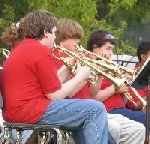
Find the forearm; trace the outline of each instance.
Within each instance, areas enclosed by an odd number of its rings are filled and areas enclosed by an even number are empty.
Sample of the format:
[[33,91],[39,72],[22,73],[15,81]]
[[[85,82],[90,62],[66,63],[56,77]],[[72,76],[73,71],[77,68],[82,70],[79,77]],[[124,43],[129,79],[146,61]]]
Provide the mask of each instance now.
[[63,84],[62,85],[61,89],[56,91],[57,92],[46,94],[47,98],[52,100],[53,101],[66,98],[67,97],[73,96],[72,95],[73,90],[74,92],[74,88],[75,90],[77,86],[83,81],[80,77],[76,76],[74,77],[65,83]]
[[96,96],[96,100],[103,102],[104,101],[114,94],[115,93],[115,89],[114,85],[112,85],[108,87],[103,90],[99,90]]
[[69,69],[64,65],[57,71],[57,73],[58,77],[61,83],[62,84],[66,82],[66,80],[67,82],[71,74]]
[[88,81],[82,81],[81,83],[76,86],[76,90],[75,88],[71,93],[69,97],[72,97],[73,96],[84,87],[87,82]]
[[[59,79],[62,84],[69,80],[72,76],[69,69],[64,65],[65,66],[63,66],[58,70],[57,74]],[[88,81],[82,81],[81,83],[77,85],[76,89],[74,89],[71,93],[69,97],[72,96],[73,96],[81,89],[82,89],[87,82]]]

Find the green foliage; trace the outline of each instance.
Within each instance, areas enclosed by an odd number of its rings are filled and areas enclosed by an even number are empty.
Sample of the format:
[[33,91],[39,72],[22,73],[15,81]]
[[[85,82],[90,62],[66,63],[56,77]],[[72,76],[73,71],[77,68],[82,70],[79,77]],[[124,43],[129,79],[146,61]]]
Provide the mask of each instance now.
[[150,13],[149,9],[150,1],[145,0],[139,1],[141,0],[137,1],[136,6],[133,7],[132,12],[132,13],[127,12],[126,14],[126,18],[125,16],[127,23],[128,21],[129,26],[131,24],[135,24],[139,23],[144,24],[150,22]]
[[[41,3],[38,8],[43,9],[45,9],[51,11],[59,18],[64,18],[66,17],[74,20],[79,22],[82,26],[84,30],[85,34],[85,38],[86,39],[90,32],[90,29],[98,25],[98,22],[95,16],[97,14],[96,3],[94,1],[90,0],[79,0],[75,1],[69,0],[60,0],[54,1],[56,0],[51,0],[46,4],[45,2],[41,2]],[[85,44],[85,40],[83,41],[82,40],[82,44]]]
[[83,28],[85,33],[85,37],[83,41],[82,39],[81,45],[86,46],[86,41],[92,29],[105,29],[109,31],[114,34],[116,38],[120,40],[120,45],[121,49],[117,48],[116,47],[116,52],[119,53],[123,53],[124,51],[122,51],[125,47],[125,53],[134,54],[135,52],[134,48],[128,44],[128,45],[124,42],[121,41],[122,36],[124,33],[129,24],[136,22],[143,22],[150,19],[150,12],[147,7],[150,3],[149,1],[145,0],[140,1],[134,0],[78,0],[74,1],[70,0],[1,0],[0,3],[0,33],[2,33],[5,29],[7,27],[13,22],[17,22],[18,21],[28,12],[37,9],[44,9],[52,12],[59,18],[64,18],[66,17],[77,21],[81,24]]
[[125,54],[134,55],[132,56],[136,55],[136,49],[135,48],[131,46],[132,45],[125,42],[126,41],[121,41],[121,44],[122,48],[118,50],[120,51],[117,51],[117,54],[121,54],[120,53],[124,54],[125,52]]
[[6,21],[5,19],[1,18],[0,19],[0,32],[1,32],[13,22],[10,21]]
[[4,7],[3,11],[2,11],[5,19],[11,21],[14,19],[14,9],[12,8],[13,7],[5,4],[4,3]]

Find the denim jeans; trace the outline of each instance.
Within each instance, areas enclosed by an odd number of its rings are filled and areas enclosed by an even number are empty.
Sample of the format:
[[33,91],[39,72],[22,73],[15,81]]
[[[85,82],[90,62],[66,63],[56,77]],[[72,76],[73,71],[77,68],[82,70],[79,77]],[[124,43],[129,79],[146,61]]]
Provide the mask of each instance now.
[[41,124],[49,124],[59,126],[61,126],[71,131],[74,135],[75,140],[77,144],[108,144],[108,128],[107,117],[107,113],[103,104],[94,100],[90,99],[64,99],[62,100],[58,100],[54,102],[51,103],[48,107],[44,115],[43,115],[38,123]]
[[108,144],[116,144],[115,140],[114,140],[109,131],[108,132]]
[[116,108],[118,109],[114,109],[110,111],[108,111],[108,113],[115,114],[120,114],[130,119],[131,120],[133,120],[141,123],[144,124],[145,128],[146,126],[146,113],[142,111],[133,111],[129,109],[125,108]]

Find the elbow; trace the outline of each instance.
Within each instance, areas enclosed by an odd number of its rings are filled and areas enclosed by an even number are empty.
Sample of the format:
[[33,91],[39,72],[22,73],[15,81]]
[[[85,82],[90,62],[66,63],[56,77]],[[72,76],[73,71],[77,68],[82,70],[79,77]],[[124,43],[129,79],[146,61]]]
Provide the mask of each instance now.
[[63,91],[57,90],[56,92],[47,94],[45,96],[52,101],[61,100],[59,99],[64,99],[65,97],[65,93],[61,92]]
[[54,101],[58,100],[59,99],[55,96],[49,95],[44,95],[53,102]]
[[45,97],[51,100],[52,100],[51,94],[45,94]]
[[57,96],[53,95],[55,94],[48,93],[50,94],[45,94],[46,97],[52,101],[56,101],[57,100]]

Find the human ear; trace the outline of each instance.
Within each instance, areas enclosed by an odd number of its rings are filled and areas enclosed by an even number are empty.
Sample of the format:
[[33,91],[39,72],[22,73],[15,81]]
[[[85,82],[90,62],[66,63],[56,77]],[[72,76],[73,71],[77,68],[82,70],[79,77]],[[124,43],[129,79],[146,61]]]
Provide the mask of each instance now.
[[46,30],[44,30],[44,36],[47,37],[48,37],[48,31]]
[[53,27],[51,31],[52,31],[52,35],[54,33],[56,33],[57,29],[56,27]]

